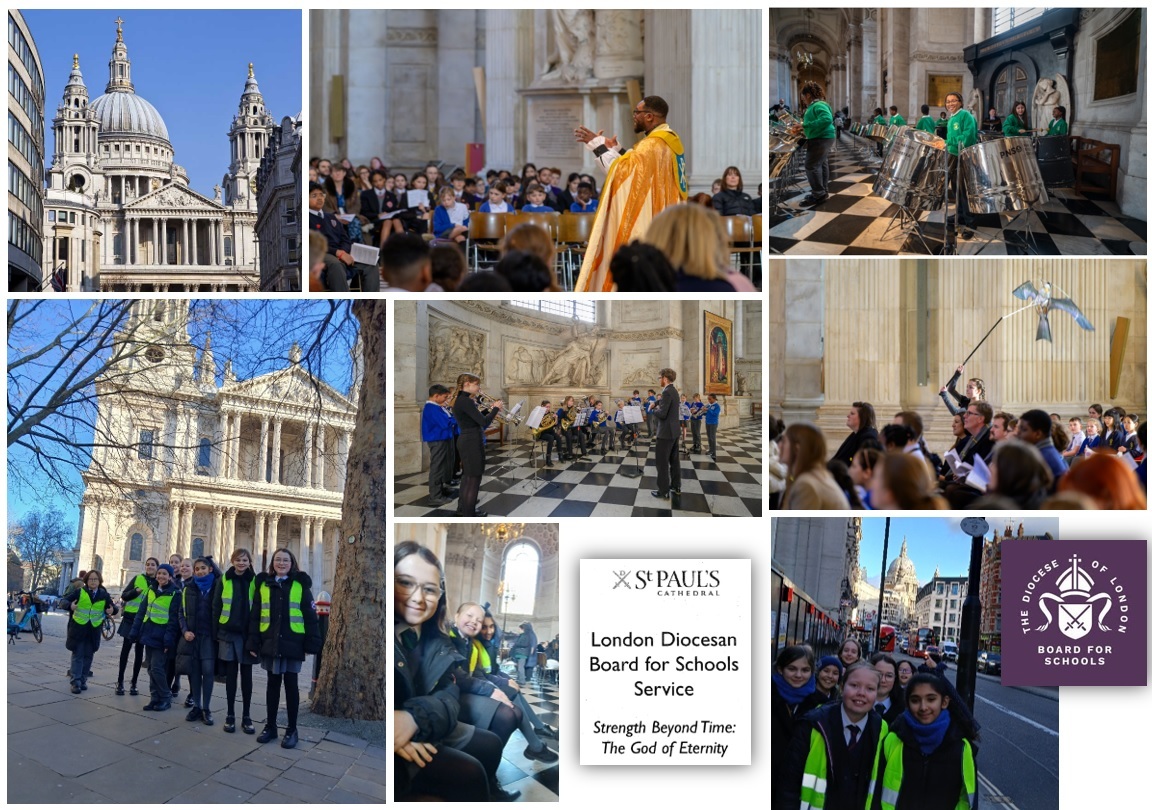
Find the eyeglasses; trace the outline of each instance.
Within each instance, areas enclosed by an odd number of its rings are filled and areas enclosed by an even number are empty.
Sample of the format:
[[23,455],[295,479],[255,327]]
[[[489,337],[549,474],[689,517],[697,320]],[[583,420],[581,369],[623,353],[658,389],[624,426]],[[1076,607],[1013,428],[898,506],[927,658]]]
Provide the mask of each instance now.
[[880,677],[881,681],[895,680],[896,676],[894,673],[880,673]]
[[423,584],[418,583],[410,578],[401,576],[395,578],[395,589],[405,598],[413,594],[418,588],[425,598],[431,601],[437,601],[444,593],[444,589],[438,586],[429,583]]
[[632,112],[633,116],[644,115],[652,112],[651,110],[641,109],[634,109]]
[[981,415],[977,412],[975,412],[968,411],[964,413],[965,418],[970,417],[978,416]]

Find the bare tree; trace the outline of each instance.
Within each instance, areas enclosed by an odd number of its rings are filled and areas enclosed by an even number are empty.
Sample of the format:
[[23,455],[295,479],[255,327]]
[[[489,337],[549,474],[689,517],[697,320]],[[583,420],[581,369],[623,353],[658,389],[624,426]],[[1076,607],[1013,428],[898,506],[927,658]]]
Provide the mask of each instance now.
[[360,387],[357,419],[348,458],[348,471],[344,494],[342,521],[343,535],[337,558],[332,612],[312,711],[321,715],[377,721],[385,719],[384,651],[390,643],[391,631],[385,625],[386,557],[387,480],[386,459],[389,402],[386,393],[386,307],[384,301],[361,300],[353,304],[352,311],[359,321],[365,379]]
[[40,587],[50,582],[59,572],[60,554],[71,547],[75,534],[75,528],[66,524],[63,514],[57,510],[29,512],[9,527],[9,537],[23,564],[30,567],[31,580],[28,590],[34,592]]

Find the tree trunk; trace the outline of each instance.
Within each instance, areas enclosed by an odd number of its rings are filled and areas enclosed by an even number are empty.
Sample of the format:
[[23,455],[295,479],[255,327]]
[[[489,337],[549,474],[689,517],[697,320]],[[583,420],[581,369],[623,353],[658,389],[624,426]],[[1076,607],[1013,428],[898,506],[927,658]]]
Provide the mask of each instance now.
[[391,641],[391,631],[386,625],[385,595],[391,591],[387,584],[386,525],[387,509],[386,448],[388,441],[386,378],[386,303],[382,300],[359,300],[351,308],[359,323],[364,373],[360,392],[356,425],[349,448],[340,537],[337,554],[331,616],[312,711],[321,715],[377,721],[385,719],[385,652]]

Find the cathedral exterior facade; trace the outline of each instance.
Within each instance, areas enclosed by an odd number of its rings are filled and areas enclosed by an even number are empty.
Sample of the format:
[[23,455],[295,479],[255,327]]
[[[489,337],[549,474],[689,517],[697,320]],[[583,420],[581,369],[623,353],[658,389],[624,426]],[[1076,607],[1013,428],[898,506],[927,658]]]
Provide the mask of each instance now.
[[356,417],[355,388],[347,397],[301,369],[299,347],[293,346],[281,370],[239,381],[226,361],[218,382],[217,363],[209,342],[200,352],[189,342],[187,299],[138,301],[131,320],[116,338],[114,351],[121,359],[97,384],[97,421],[91,465],[83,475],[85,490],[80,509],[80,548],[74,570],[101,569],[107,585],[114,590],[142,569],[147,557],[212,555],[226,570],[232,550],[247,547],[257,568],[265,571],[274,550],[288,547],[315,582],[315,593],[332,589],[348,450]]
[[191,190],[186,170],[178,165],[164,120],[154,106],[135,92],[120,19],[117,28],[105,93],[91,101],[77,55],[52,125],[55,143],[44,207],[44,274],[58,291],[242,292],[259,289],[259,254],[255,228],[257,215],[255,177],[275,122],[264,106],[264,102],[251,65],[228,135],[232,160],[212,199]]

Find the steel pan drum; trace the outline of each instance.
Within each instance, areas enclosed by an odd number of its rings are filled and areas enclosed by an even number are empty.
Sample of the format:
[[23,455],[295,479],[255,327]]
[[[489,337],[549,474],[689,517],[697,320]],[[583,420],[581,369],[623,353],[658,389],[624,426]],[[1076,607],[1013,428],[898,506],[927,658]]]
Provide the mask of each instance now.
[[885,141],[887,140],[890,127],[886,125],[877,124],[873,124],[868,127],[866,134],[868,138],[879,141]]
[[1027,138],[1006,138],[977,144],[963,149],[960,155],[960,167],[967,192],[969,209],[974,213],[984,214],[1021,211],[1047,202],[1048,198],[1031,140]]
[[1043,136],[1035,139],[1039,169],[1047,188],[1072,187],[1075,182],[1075,174],[1071,159],[1070,146],[1070,138],[1066,136]]
[[1001,140],[1005,137],[1002,132],[991,130],[982,130],[977,133],[979,142],[983,143],[997,140]]
[[944,141],[924,132],[908,130],[894,141],[880,170],[872,191],[884,199],[911,210],[938,210],[943,202],[947,154],[943,147]]

